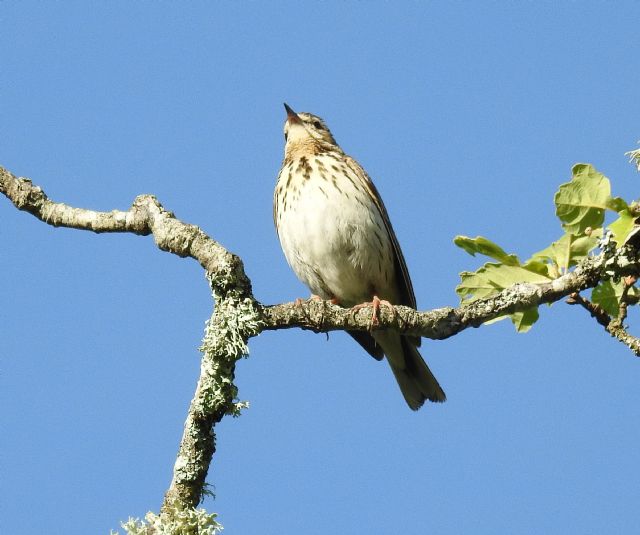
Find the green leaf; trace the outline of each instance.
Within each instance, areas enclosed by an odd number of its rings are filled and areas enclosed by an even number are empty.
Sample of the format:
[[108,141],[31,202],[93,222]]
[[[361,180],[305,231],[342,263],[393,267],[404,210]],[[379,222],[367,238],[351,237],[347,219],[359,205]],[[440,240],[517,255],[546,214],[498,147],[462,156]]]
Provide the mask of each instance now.
[[511,320],[515,327],[517,332],[522,333],[528,332],[536,321],[539,319],[539,313],[537,308],[532,308],[524,311],[515,313],[511,315]]
[[454,238],[454,244],[463,249],[468,253],[473,256],[477,253],[487,256],[507,265],[519,265],[520,263],[516,255],[508,254],[499,246],[493,242],[481,236],[474,238],[459,235]]
[[565,271],[587,257],[588,253],[597,246],[598,240],[602,233],[600,228],[588,235],[578,237],[568,233],[564,235],[545,249],[533,254],[531,259],[528,262],[535,260],[549,261],[558,268]]
[[626,243],[627,239],[635,227],[636,216],[626,209],[619,212],[619,218],[608,226],[613,234],[613,238],[619,248]]
[[[598,305],[606,311],[611,316],[615,318],[618,316],[620,303],[620,299],[622,295],[624,287],[623,281],[621,281],[614,283],[608,280],[602,282],[592,290],[591,299],[593,303]],[[628,291],[629,295],[638,296],[639,290],[635,287],[631,287]]]
[[[532,261],[524,265],[515,266],[493,263],[487,263],[475,272],[461,272],[461,283],[456,287],[456,291],[461,298],[461,302],[470,302],[493,295],[515,284],[524,282],[533,283],[540,283],[552,280],[547,273],[546,266],[540,262]],[[518,332],[527,332],[538,319],[537,307],[509,315],[515,327]],[[491,323],[506,318],[503,316],[486,323]]]
[[463,300],[476,300],[496,294],[505,289],[517,283],[525,282],[534,283],[547,282],[551,280],[549,277],[525,268],[522,266],[508,266],[503,264],[487,263],[475,272],[465,272],[461,273],[461,283],[456,287],[456,291]]
[[557,278],[557,275],[550,273],[549,265],[545,263],[539,259],[535,258],[530,258],[522,267],[527,270],[531,271],[549,279]]
[[629,209],[629,206],[625,200],[619,197],[614,198],[610,198],[607,204],[607,208],[613,211],[618,212]]
[[556,206],[556,213],[562,222],[565,232],[582,236],[587,228],[597,229],[603,225],[605,210],[617,202],[612,200],[609,179],[600,173],[592,166],[588,164],[576,164],[572,170],[573,176],[571,181],[561,185],[554,198]]
[[516,329],[517,333],[525,333],[529,331],[533,325],[539,318],[539,313],[537,307],[535,307],[521,312],[517,312],[510,315],[499,316],[484,323],[489,325],[509,318]]
[[619,299],[622,293],[622,283],[613,284],[608,279],[594,288],[592,292],[591,299],[593,303],[598,305],[604,309],[609,314],[613,317],[617,317],[619,309]]

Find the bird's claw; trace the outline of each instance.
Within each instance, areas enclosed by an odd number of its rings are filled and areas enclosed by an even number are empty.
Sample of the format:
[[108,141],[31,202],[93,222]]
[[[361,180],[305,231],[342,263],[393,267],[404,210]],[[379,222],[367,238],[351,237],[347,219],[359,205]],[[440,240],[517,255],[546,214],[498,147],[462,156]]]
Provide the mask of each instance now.
[[352,313],[355,315],[360,309],[368,307],[372,307],[372,315],[370,321],[370,329],[379,325],[379,320],[378,318],[380,307],[383,306],[387,307],[390,311],[393,317],[395,318],[396,314],[394,307],[390,302],[386,300],[382,300],[377,296],[374,295],[372,301],[359,304],[352,307]]

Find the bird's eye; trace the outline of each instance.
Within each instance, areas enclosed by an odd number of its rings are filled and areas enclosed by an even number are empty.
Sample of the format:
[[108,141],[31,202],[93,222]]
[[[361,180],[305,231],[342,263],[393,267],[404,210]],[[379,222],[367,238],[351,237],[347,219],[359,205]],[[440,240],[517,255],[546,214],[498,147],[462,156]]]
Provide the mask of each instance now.
[[319,121],[315,121],[313,124],[314,127],[319,130],[322,129],[322,125]]
[[286,131],[284,134],[285,142],[286,142],[288,138],[288,134]]

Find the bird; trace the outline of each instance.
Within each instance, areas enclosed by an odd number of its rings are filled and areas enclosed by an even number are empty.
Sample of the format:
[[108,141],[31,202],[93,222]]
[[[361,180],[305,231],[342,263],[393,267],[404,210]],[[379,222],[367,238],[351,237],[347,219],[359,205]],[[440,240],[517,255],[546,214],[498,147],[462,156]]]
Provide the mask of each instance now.
[[[381,305],[404,305],[416,309],[416,299],[404,257],[382,200],[373,182],[361,165],[341,149],[323,119],[308,112],[297,113],[285,103],[287,116],[284,125],[285,148],[283,161],[274,191],[273,216],[277,234],[286,259],[296,276],[310,289],[312,296],[349,308],[373,304],[375,321],[376,309]],[[346,331],[372,356],[379,361],[386,357],[408,407],[417,411],[426,401],[444,402],[446,395],[417,349],[421,342],[420,337],[402,335],[392,330]]]

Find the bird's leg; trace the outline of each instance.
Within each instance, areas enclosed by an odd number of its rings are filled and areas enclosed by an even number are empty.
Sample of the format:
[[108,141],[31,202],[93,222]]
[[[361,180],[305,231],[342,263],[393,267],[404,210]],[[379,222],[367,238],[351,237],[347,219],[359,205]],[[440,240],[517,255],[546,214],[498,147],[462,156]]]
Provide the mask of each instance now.
[[381,306],[388,307],[394,319],[396,314],[394,307],[390,302],[386,300],[382,300],[376,295],[374,295],[371,302],[366,302],[356,305],[352,308],[352,312],[355,313],[362,308],[371,306],[373,310],[372,315],[370,322],[370,327],[378,326],[379,324],[378,314]]

